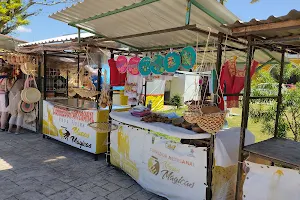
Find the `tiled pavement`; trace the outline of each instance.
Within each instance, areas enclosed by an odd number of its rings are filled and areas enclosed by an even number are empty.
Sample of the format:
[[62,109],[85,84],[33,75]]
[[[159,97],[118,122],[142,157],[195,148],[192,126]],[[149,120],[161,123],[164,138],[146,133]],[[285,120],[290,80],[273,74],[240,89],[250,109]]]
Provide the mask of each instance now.
[[61,200],[120,200],[124,199],[129,200],[157,200],[164,199],[142,189],[138,184],[125,174],[106,165],[104,155],[99,157],[99,161],[94,161],[93,155],[50,139],[43,139],[41,134],[27,133],[16,135],[1,132],[0,135],[0,200],[40,200],[44,199]]

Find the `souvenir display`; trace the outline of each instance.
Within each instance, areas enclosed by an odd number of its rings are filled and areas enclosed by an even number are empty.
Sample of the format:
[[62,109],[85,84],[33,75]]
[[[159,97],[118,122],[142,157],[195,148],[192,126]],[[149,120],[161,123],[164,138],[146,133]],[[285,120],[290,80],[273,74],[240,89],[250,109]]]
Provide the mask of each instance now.
[[170,52],[165,56],[164,61],[164,67],[167,72],[171,72],[173,73],[177,71],[180,66],[181,62],[181,60],[180,55],[176,52]]
[[128,65],[128,72],[133,75],[139,75],[138,65],[141,59],[138,57],[134,57],[130,59]]
[[127,69],[128,65],[127,58],[124,56],[118,56],[117,60],[116,61],[116,66],[119,72],[119,73],[123,74],[127,72]]
[[139,71],[142,76],[147,76],[151,74],[151,67],[150,69],[151,62],[151,58],[149,57],[144,57],[140,62],[138,66]]
[[165,71],[163,63],[164,61],[164,57],[162,55],[156,54],[152,59],[152,61],[150,65],[151,72],[154,74],[159,75],[163,73]]
[[196,52],[194,48],[190,46],[188,46],[186,47],[182,50],[180,54],[181,54],[181,66],[186,69],[192,69],[196,62]]
[[27,103],[23,101],[20,101],[19,106],[20,110],[24,113],[29,113],[33,111],[35,107],[35,104],[33,103]]

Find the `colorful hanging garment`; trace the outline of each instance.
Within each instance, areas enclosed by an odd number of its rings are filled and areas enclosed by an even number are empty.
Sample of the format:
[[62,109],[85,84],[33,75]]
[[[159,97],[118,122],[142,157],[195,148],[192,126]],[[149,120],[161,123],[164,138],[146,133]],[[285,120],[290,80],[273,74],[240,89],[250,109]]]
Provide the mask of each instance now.
[[[230,94],[234,94],[239,93],[243,90],[244,86],[244,81],[246,69],[246,67],[243,69],[237,69],[236,66],[236,60],[228,60],[222,67],[220,81],[220,86],[223,93]],[[227,96],[227,108],[237,108],[239,105],[239,96]],[[259,63],[257,61],[253,60],[251,65],[250,78],[254,74],[257,67]],[[219,106],[220,109],[224,110],[224,99],[220,97]]]
[[116,66],[116,61],[113,59],[109,59],[108,62],[110,69],[110,85],[113,86],[124,86],[125,84],[126,74],[128,73],[125,73],[121,74],[118,70]]

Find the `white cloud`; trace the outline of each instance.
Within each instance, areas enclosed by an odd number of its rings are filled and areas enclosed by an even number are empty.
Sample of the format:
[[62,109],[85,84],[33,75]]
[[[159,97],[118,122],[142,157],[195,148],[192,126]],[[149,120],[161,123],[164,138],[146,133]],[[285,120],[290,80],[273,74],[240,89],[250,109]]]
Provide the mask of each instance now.
[[17,29],[18,32],[24,33],[28,33],[32,32],[32,29],[24,27],[25,26],[19,26]]

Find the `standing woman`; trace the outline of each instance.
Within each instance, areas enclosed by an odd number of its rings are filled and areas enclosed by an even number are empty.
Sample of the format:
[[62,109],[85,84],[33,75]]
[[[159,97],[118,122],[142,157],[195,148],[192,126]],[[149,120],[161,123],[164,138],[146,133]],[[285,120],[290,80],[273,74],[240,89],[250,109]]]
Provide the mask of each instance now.
[[8,115],[8,107],[9,103],[8,98],[8,93],[11,87],[11,82],[8,78],[8,74],[9,70],[8,68],[3,67],[0,72],[0,116],[1,114],[0,121],[0,131],[5,131],[6,125],[7,125]]

